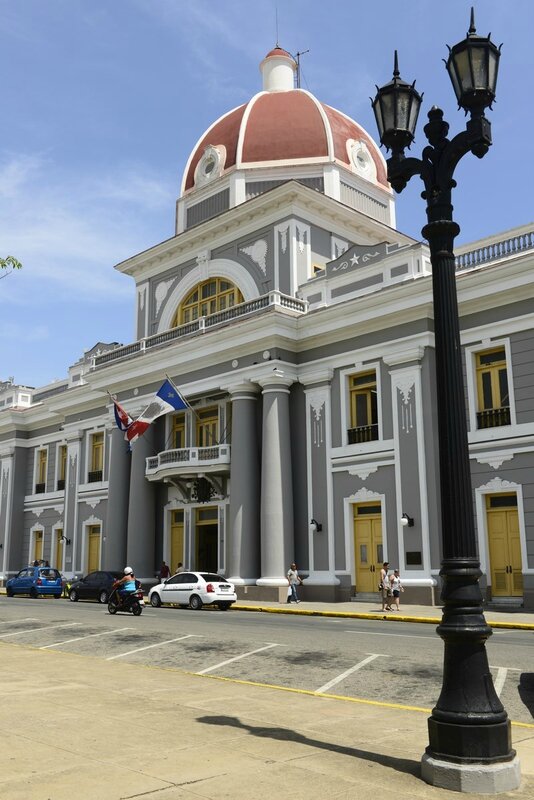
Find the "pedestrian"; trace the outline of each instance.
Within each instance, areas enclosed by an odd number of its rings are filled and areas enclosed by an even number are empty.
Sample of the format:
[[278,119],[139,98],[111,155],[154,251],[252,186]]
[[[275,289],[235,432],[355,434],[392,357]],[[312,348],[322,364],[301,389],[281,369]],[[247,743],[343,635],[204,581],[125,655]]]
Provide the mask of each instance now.
[[302,584],[302,580],[299,574],[295,563],[293,562],[290,566],[287,574],[287,578],[289,587],[288,592],[287,603],[294,602],[299,603],[300,601],[297,594],[297,586]]
[[393,596],[395,604],[395,610],[398,611],[400,610],[400,593],[404,591],[401,581],[398,569],[395,569],[390,579],[390,583]]
[[182,562],[179,562],[177,567],[176,570],[176,574],[182,573],[184,572],[184,568]]
[[160,582],[162,582],[166,580],[166,579],[170,577],[170,571],[169,567],[164,560],[162,562],[159,573]]
[[383,566],[380,572],[380,580],[378,588],[381,593],[382,605],[382,611],[390,611],[392,610],[390,597],[391,599],[392,593],[390,580],[388,573],[389,562],[383,562]]

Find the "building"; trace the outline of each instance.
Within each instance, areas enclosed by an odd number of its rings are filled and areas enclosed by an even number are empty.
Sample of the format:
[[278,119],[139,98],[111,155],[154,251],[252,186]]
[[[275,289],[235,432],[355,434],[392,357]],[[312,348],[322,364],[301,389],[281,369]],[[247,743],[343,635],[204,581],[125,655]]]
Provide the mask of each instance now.
[[[439,596],[440,532],[431,268],[427,246],[395,229],[395,200],[386,178],[386,164],[375,142],[355,121],[294,86],[295,62],[277,46],[262,62],[263,91],[219,119],[200,138],[187,161],[176,209],[176,235],[116,266],[135,281],[137,331],[132,344],[99,343],[68,370],[69,379],[33,390],[30,406],[4,409],[0,415],[0,577],[4,580],[33,558],[45,558],[68,574],[133,565],[137,575],[151,582],[161,561],[221,572],[236,583],[240,596],[277,598],[293,558],[306,576],[304,599],[344,600],[376,593],[382,560],[399,567],[411,601],[432,604]],[[486,599],[534,607],[534,269],[534,224],[488,238],[458,250],[458,284],[475,516]],[[129,451],[114,421],[110,390],[134,418],[145,408],[168,374],[191,404],[191,410],[160,418]]]

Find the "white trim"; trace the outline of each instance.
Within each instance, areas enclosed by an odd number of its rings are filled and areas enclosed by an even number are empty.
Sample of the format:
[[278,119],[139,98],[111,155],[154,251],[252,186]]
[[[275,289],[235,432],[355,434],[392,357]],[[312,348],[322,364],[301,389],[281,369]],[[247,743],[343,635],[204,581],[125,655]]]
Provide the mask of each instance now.
[[253,107],[255,104],[258,98],[268,93],[263,90],[252,97],[248,103],[242,116],[239,131],[238,142],[237,142],[235,163],[237,169],[241,169],[243,165],[242,158],[244,141],[249,117]]
[[502,439],[506,438],[501,431],[508,433],[517,425],[515,404],[510,339],[505,337],[500,339],[485,339],[474,345],[464,347],[465,353],[467,386],[469,415],[469,433],[475,434],[483,430],[486,436],[488,429],[478,429],[477,424],[478,389],[476,374],[476,354],[486,351],[504,347],[505,353],[507,377],[509,396],[511,426],[497,426],[499,433],[497,438]]
[[65,484],[66,482],[66,478],[68,458],[68,448],[67,443],[65,438],[64,438],[54,443],[56,444],[55,455],[55,462],[53,492],[62,491],[57,489],[58,481],[60,480],[59,475],[60,453],[61,446],[66,448],[65,473]]
[[2,567],[2,577],[6,578],[6,568],[9,557],[12,523],[11,525],[13,494],[13,467],[14,453],[2,453],[0,460],[0,489],[2,496],[6,496],[6,502],[4,507],[5,515],[5,522],[3,542]]
[[363,364],[360,360],[351,367],[339,370],[340,390],[340,404],[342,445],[331,450],[332,457],[336,457],[341,448],[344,449],[342,455],[349,455],[361,452],[362,444],[349,444],[348,439],[348,433],[350,421],[350,400],[349,377],[368,372],[375,371],[377,398],[378,428],[378,440],[363,444],[369,446],[368,451],[375,452],[378,448],[378,443],[383,442],[383,428],[382,421],[383,417],[380,360]]
[[36,496],[35,488],[37,484],[38,470],[39,463],[38,454],[39,452],[44,450],[47,454],[45,476],[45,492],[39,494],[46,494],[46,491],[48,483],[48,478],[49,458],[50,454],[49,449],[49,444],[41,444],[35,445],[34,443],[34,455],[33,474],[33,478],[31,495]]
[[[50,564],[55,558],[56,553],[55,551],[55,547],[57,536],[57,531],[61,530],[65,537],[64,524],[63,520],[59,520],[52,526],[51,551],[51,555]],[[63,541],[62,554],[62,564],[55,564],[56,569],[63,573],[65,569],[66,543],[67,542]],[[52,547],[54,548],[54,552],[52,552]]]
[[372,491],[363,487],[355,493],[347,497],[343,497],[344,511],[345,551],[346,565],[347,569],[344,571],[337,571],[337,574],[350,574],[353,587],[356,586],[356,570],[354,546],[354,516],[351,512],[351,506],[375,501],[380,502],[381,510],[382,543],[383,553],[383,561],[388,561],[387,550],[387,544],[386,495]]
[[45,527],[40,523],[35,523],[30,529],[29,547],[28,552],[27,565],[31,565],[35,559],[33,554],[35,547],[35,534],[40,531],[43,534],[42,539],[43,546],[42,547],[42,557],[44,557],[45,549]]
[[83,574],[87,574],[89,570],[88,567],[88,527],[98,525],[100,529],[100,537],[99,554],[97,570],[101,570],[102,551],[104,524],[103,520],[93,515],[82,523],[82,547],[81,570]]

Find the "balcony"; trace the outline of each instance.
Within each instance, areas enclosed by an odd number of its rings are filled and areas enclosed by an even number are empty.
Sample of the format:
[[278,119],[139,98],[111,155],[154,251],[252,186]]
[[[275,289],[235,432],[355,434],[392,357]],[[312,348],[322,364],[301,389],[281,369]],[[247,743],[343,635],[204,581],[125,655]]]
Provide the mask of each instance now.
[[373,425],[361,426],[350,429],[348,429],[348,444],[358,444],[378,440],[378,424],[371,424]]
[[228,474],[230,463],[230,445],[225,444],[206,447],[197,447],[174,449],[161,452],[157,455],[146,459],[146,477],[150,480],[160,480],[166,477],[189,477],[194,478],[198,477],[199,473]]
[[477,429],[485,429],[509,425],[511,424],[510,407],[499,407],[501,408],[489,409],[477,412]]
[[103,471],[101,470],[94,470],[88,472],[88,477],[87,482],[90,483],[101,482],[103,479]]
[[65,488],[65,480],[63,479],[58,479],[57,482],[57,491],[63,491]]
[[46,491],[46,484],[44,483],[37,483],[35,486],[35,494],[44,494]]

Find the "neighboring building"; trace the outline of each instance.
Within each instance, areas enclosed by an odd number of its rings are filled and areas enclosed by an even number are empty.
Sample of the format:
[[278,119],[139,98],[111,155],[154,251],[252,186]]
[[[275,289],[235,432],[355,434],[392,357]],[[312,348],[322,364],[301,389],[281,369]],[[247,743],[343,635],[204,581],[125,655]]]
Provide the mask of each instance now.
[[[376,591],[381,561],[400,567],[409,602],[435,603],[441,562],[431,270],[427,246],[395,230],[394,199],[378,147],[357,123],[293,85],[295,62],[277,47],[262,61],[263,91],[215,122],[196,144],[186,166],[176,214],[176,235],[116,267],[136,281],[137,331],[132,345],[98,344],[70,369],[68,379],[34,391],[31,407],[6,409],[0,416],[0,565],[3,580],[33,558],[44,557],[68,574],[133,565],[137,575],[152,581],[161,561],[225,573],[249,597],[276,597],[292,559],[307,576],[303,597],[335,601],[367,596]],[[458,249],[458,284],[475,516],[486,598],[534,606],[534,224]],[[109,389],[134,417],[142,411],[168,374],[191,403],[192,410],[160,418],[128,451],[114,420]]]

